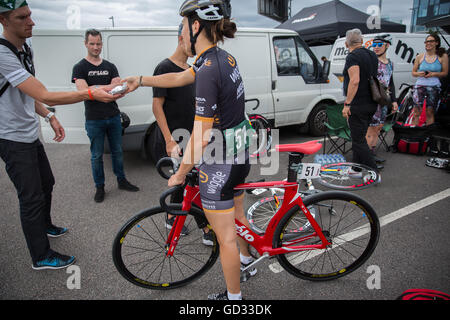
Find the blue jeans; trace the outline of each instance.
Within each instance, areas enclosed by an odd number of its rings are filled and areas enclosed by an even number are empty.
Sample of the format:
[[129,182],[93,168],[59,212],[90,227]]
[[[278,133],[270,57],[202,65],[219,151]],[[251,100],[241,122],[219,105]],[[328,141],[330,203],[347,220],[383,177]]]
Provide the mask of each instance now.
[[105,182],[105,178],[103,166],[103,159],[105,135],[108,139],[111,153],[113,171],[116,176],[118,181],[125,179],[123,164],[122,139],[122,127],[120,118],[120,114],[116,116],[105,120],[86,120],[85,127],[91,143],[91,160],[93,177],[96,187],[104,186]]

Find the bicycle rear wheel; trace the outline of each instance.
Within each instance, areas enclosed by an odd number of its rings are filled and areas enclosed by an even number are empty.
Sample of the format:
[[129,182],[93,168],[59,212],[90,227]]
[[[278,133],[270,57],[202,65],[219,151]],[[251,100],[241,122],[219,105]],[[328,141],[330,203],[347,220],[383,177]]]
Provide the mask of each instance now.
[[320,176],[316,181],[322,185],[329,188],[340,190],[350,191],[362,189],[378,184],[381,180],[380,174],[375,170],[365,165],[353,163],[335,163],[322,166]]
[[[202,242],[203,231],[198,227],[193,212],[198,216],[202,214],[201,210],[193,208],[187,216],[185,224],[189,231],[188,235],[180,236],[178,244],[172,257],[168,257],[166,244],[170,231],[166,228],[167,214],[160,206],[145,210],[128,221],[118,233],[114,241],[112,250],[114,265],[123,277],[135,285],[149,289],[164,290],[177,288],[188,284],[202,275],[211,268],[217,259],[219,252],[219,247],[213,232],[213,246],[205,246]],[[170,205],[173,209],[180,210],[182,205]]]
[[251,157],[258,157],[268,152],[271,147],[272,139],[270,126],[266,119],[259,115],[249,115],[249,119],[252,127],[255,131],[257,135],[256,144],[258,150],[252,151]]
[[[307,208],[315,208],[315,219],[325,236],[332,245],[327,248],[293,252],[277,256],[278,261],[283,268],[293,275],[306,280],[319,281],[332,280],[346,275],[357,269],[371,256],[378,242],[380,231],[379,220],[373,208],[361,198],[351,193],[335,191],[329,191],[310,196],[304,199],[304,203]],[[294,219],[305,216],[298,206],[294,206],[283,218],[278,226],[274,235],[273,244],[275,248],[283,247],[287,248],[300,245],[301,238],[305,237],[301,245],[309,245],[320,244],[321,240],[312,228],[302,234],[289,232],[296,227]]]

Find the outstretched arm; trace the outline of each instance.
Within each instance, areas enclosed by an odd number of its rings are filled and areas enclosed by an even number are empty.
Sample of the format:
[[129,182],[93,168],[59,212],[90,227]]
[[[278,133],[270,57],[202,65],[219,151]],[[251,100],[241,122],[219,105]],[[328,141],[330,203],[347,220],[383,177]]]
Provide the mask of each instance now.
[[35,77],[32,76],[16,87],[21,91],[34,99],[43,103],[49,106],[72,104],[87,100],[95,100],[103,102],[113,102],[124,95],[110,95],[105,88],[93,89],[86,89],[82,91],[56,92],[49,92],[45,86]]
[[192,69],[188,69],[182,72],[170,73],[154,76],[140,76],[128,77],[122,81],[122,83],[127,82],[128,89],[127,93],[135,91],[138,87],[150,87],[167,88],[182,87],[191,84],[195,82],[195,75]]

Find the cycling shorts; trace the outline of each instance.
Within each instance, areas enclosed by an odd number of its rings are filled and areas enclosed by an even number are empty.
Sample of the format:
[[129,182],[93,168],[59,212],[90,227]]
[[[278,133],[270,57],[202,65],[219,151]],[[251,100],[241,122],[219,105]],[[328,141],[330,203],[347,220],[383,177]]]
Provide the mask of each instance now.
[[204,163],[199,168],[199,183],[201,200],[202,200],[203,209],[209,212],[215,212],[219,213],[224,212],[228,212],[234,208],[234,198],[242,195],[244,190],[235,191],[234,187],[245,182],[245,179],[248,175],[250,171],[250,164],[208,164]]
[[413,93],[413,100],[416,107],[421,111],[426,99],[426,105],[427,109],[432,107],[435,111],[439,105],[440,101],[440,94],[441,88],[437,86],[415,86]]

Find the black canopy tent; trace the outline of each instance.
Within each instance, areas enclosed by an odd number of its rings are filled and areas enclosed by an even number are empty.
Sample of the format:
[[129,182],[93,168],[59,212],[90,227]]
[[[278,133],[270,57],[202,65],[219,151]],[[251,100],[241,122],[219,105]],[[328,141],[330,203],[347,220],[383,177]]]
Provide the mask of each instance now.
[[432,20],[430,20],[424,23],[425,26],[430,28],[433,27],[439,27],[443,29],[446,33],[450,34],[450,15],[446,15]]
[[276,28],[289,29],[298,32],[305,42],[312,46],[333,44],[338,37],[345,36],[347,30],[358,28],[365,34],[369,33],[392,32],[406,32],[406,26],[401,24],[388,21],[381,18],[381,29],[369,29],[366,22],[371,20],[369,15],[351,7],[338,0],[334,0],[321,4],[303,9],[291,18]]

